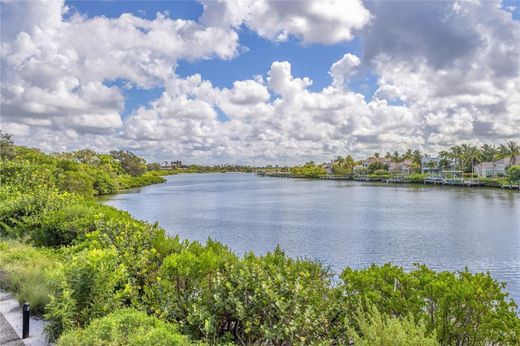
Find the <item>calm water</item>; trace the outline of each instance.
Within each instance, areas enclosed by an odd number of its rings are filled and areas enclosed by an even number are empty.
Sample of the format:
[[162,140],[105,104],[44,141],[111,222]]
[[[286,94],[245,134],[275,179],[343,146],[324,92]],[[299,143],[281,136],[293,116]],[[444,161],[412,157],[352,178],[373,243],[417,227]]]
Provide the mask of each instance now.
[[278,244],[291,256],[302,256],[322,261],[338,272],[345,266],[360,268],[376,263],[391,262],[408,268],[418,261],[437,269],[459,270],[466,266],[473,271],[490,271],[497,279],[507,282],[507,288],[516,301],[520,303],[520,192],[495,189],[475,189],[410,186],[385,186],[346,181],[316,181],[258,177],[253,174],[218,174],[190,174],[170,176],[167,183],[151,186],[114,196],[107,203],[120,209],[126,210],[139,219],[157,222],[169,232],[191,240],[205,241],[209,237],[221,241],[240,254],[250,251],[261,253],[271,250]]

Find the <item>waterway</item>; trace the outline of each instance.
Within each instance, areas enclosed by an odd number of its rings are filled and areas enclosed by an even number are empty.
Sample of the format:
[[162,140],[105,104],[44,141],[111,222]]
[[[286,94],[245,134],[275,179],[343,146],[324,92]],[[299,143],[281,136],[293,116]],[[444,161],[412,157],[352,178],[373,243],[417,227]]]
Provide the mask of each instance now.
[[439,187],[420,185],[404,185],[398,186],[350,181],[327,181],[260,177],[253,174],[181,174],[167,177],[167,183],[145,187],[113,196],[105,203],[130,212],[135,218],[157,222],[171,234],[186,239],[204,241],[209,238],[223,242],[239,254],[251,251],[261,254],[273,249],[278,245],[291,256],[318,260],[339,273],[343,267],[363,268],[373,263],[381,264],[389,262],[409,268],[415,263],[424,263],[437,270],[461,270],[466,267],[473,271],[489,271],[496,279],[507,282],[507,290],[516,301],[520,303],[520,192],[500,189]]

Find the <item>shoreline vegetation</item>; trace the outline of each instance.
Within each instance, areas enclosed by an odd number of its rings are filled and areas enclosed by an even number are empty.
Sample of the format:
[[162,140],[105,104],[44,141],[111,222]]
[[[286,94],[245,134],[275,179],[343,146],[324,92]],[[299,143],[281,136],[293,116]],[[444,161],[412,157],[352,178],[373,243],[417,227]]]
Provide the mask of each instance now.
[[511,189],[515,190],[520,189],[520,184],[517,180],[511,181],[508,177],[496,178],[486,178],[482,177],[476,178],[452,180],[447,179],[444,181],[440,179],[428,181],[428,176],[424,174],[411,174],[405,177],[401,176],[393,176],[389,174],[379,174],[358,176],[352,175],[345,175],[325,174],[317,176],[316,175],[294,174],[290,172],[278,171],[260,171],[256,174],[260,176],[282,178],[320,180],[343,180],[390,184],[407,184],[430,185],[455,186],[466,187],[481,187],[494,188]]
[[329,163],[316,164],[313,160],[300,166],[290,167],[268,167],[257,172],[258,175],[275,177],[336,180],[351,180],[399,184],[406,183],[442,185],[473,187],[493,187],[515,189],[520,189],[520,146],[515,140],[498,146],[486,144],[479,147],[466,144],[454,146],[447,150],[439,152],[436,157],[430,157],[419,151],[409,149],[403,153],[396,152],[387,152],[384,156],[376,152],[365,160],[357,161],[350,155],[343,157],[339,156]]
[[518,345],[520,341],[520,320],[516,304],[507,294],[505,284],[497,282],[489,273],[435,271],[419,264],[409,271],[391,264],[375,265],[359,270],[347,268],[337,275],[321,263],[303,258],[290,258],[279,247],[262,256],[251,253],[239,256],[223,244],[212,240],[202,243],[171,237],[159,225],[136,220],[128,213],[99,203],[94,196],[116,193],[122,189],[162,182],[165,172],[148,167],[142,159],[125,150],[102,154],[87,150],[71,153],[45,154],[38,150],[3,142],[0,153],[0,288],[14,293],[20,302],[29,301],[32,311],[48,320],[46,331],[50,340],[58,345],[249,345],[253,344],[270,345]]

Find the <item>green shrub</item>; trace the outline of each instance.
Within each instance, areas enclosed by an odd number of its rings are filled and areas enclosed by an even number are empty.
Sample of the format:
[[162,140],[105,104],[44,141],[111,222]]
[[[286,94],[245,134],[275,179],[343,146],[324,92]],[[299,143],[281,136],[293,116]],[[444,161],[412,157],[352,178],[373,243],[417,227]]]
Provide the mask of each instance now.
[[95,194],[100,195],[104,195],[116,193],[118,188],[117,181],[113,178],[107,173],[97,169],[93,175],[94,180],[93,183],[93,187],[95,191]]
[[330,317],[329,313],[330,275],[328,271],[319,264],[311,261],[290,259],[284,253],[279,249],[260,257],[250,254],[240,261],[227,266],[228,270],[217,273],[211,281],[210,289],[212,293],[209,297],[199,295],[186,319],[209,339],[232,340],[237,343],[256,344],[313,344],[327,339]]
[[517,183],[520,183],[520,165],[513,165],[508,168],[507,173],[509,177],[510,180]]
[[194,242],[178,253],[174,253],[165,258],[158,274],[157,282],[147,295],[151,298],[151,307],[155,313],[162,317],[179,324],[184,331],[199,337],[204,337],[205,321],[200,321],[201,317],[198,313],[198,304],[202,304],[205,309],[207,304],[211,304],[215,292],[213,288],[213,280],[218,274],[228,270],[239,259],[226,247],[211,240],[204,246]]
[[56,295],[52,296],[45,316],[49,321],[46,331],[51,341],[55,340],[64,330],[85,326],[93,319],[104,316],[115,309],[121,307],[126,300],[126,269],[119,264],[117,252],[113,249],[105,249],[103,250],[84,250],[78,253],[73,253],[60,270],[56,272],[53,282],[57,283],[54,289]]
[[142,312],[130,309],[120,309],[102,318],[95,320],[84,329],[73,330],[66,333],[58,340],[57,346],[96,346],[100,345],[121,346],[157,346],[190,345],[188,338],[178,333],[174,325],[166,323],[154,317],[148,316]]
[[35,314],[41,314],[45,306],[49,303],[52,292],[52,286],[50,282],[52,275],[52,271],[58,267],[59,263],[59,257],[53,252],[49,250],[36,248],[14,241],[5,241],[0,243],[0,288],[13,292],[20,303],[29,302],[31,308],[31,312]]
[[373,304],[378,310],[387,315],[404,317],[410,316],[417,321],[424,321],[428,331],[436,333],[440,344],[453,345],[472,344],[476,345],[499,344],[517,344],[520,340],[520,320],[516,313],[516,304],[508,299],[508,294],[503,292],[504,285],[499,283],[488,274],[473,274],[467,271],[457,273],[449,272],[436,272],[424,266],[418,266],[407,274],[401,268],[387,264],[383,266],[374,265],[364,270],[345,269],[341,276],[345,310],[350,311],[360,304],[366,309]]
[[72,171],[65,171],[60,177],[59,181],[58,186],[61,190],[70,192],[75,193],[86,196],[90,196],[94,195],[94,189],[93,185],[95,180],[90,176],[84,172]]
[[[117,253],[117,259],[125,268],[125,272],[127,276],[126,293],[129,300],[132,304],[138,306],[142,303],[142,299],[147,299],[144,293],[148,286],[155,282],[155,278],[165,253],[158,251],[156,247],[158,244],[165,245],[166,241],[165,231],[156,225],[151,225],[147,223],[135,220],[125,213],[120,213],[117,218],[108,219],[97,224],[97,229],[93,232],[87,235],[87,240],[82,246],[91,249],[103,249],[107,248],[114,249]],[[169,250],[174,251],[181,251],[182,245],[173,237],[168,243]]]
[[415,173],[414,174],[410,174],[408,177],[412,183],[424,183],[426,176],[425,174]]
[[31,230],[38,226],[40,222],[40,215],[47,210],[58,209],[65,205],[68,200],[73,200],[74,196],[67,193],[60,193],[55,190],[47,188],[43,186],[32,190],[24,190],[11,185],[0,186],[0,236],[18,238],[28,237]]
[[374,308],[370,313],[361,315],[356,318],[357,329],[349,328],[349,340],[344,340],[345,344],[352,340],[355,346],[419,346],[434,346],[439,345],[435,337],[428,334],[424,325],[415,323],[412,318],[407,318],[401,319],[382,314]]
[[68,245],[72,244],[74,240],[80,236],[92,231],[95,229],[95,218],[100,208],[95,208],[98,206],[84,201],[82,204],[77,204],[67,205],[59,209],[53,209],[42,213],[40,217],[41,221],[39,225],[35,227],[30,233],[31,240],[35,245],[52,247]]

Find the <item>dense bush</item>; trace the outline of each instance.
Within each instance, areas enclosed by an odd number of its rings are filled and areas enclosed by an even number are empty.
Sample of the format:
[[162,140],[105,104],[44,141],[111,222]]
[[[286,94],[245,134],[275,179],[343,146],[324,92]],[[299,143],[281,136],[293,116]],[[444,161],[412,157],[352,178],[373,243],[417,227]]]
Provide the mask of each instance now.
[[520,165],[511,165],[513,166],[509,167],[507,172],[510,180],[517,183],[520,183]]
[[355,322],[357,329],[349,328],[349,340],[344,340],[344,342],[351,341],[357,346],[372,346],[376,345],[381,346],[434,346],[439,345],[434,335],[429,335],[425,327],[422,323],[416,323],[410,318],[401,319],[382,314],[375,308],[369,312],[361,315],[355,318]]
[[298,166],[291,168],[291,173],[295,175],[300,177],[311,178],[317,178],[321,176],[325,175],[325,170],[323,166],[317,165],[313,162],[311,161],[302,166]]
[[130,309],[120,309],[102,318],[95,320],[84,329],[77,329],[66,332],[57,342],[57,346],[96,346],[100,345],[121,346],[158,346],[162,345],[166,346],[185,345],[191,344],[188,338],[178,333],[176,329],[172,324],[166,323],[156,318],[149,316],[142,312]]
[[215,336],[219,337],[230,335],[235,342],[251,344],[271,344],[275,345],[292,344],[314,344],[328,339],[327,332],[329,328],[331,296],[332,292],[329,271],[316,262],[288,258],[281,250],[277,249],[273,252],[259,257],[249,253],[240,261],[231,266],[227,272],[219,273],[212,281],[213,299],[195,305],[197,314],[191,318],[197,317],[207,336]]
[[425,174],[415,173],[414,174],[410,174],[408,177],[412,183],[424,183],[426,176]]
[[53,282],[57,286],[52,289],[57,294],[52,296],[45,317],[51,322],[45,327],[51,341],[56,339],[64,330],[85,326],[93,319],[104,316],[115,309],[121,307],[126,300],[127,294],[126,279],[127,275],[125,267],[119,263],[117,252],[113,249],[105,249],[101,250],[84,250],[67,258],[63,266],[54,272]]
[[415,321],[424,321],[428,331],[436,333],[442,345],[476,345],[501,344],[512,345],[520,343],[520,320],[516,312],[516,304],[508,299],[507,294],[503,292],[503,285],[499,283],[488,274],[473,274],[467,271],[457,272],[436,272],[424,266],[419,266],[407,273],[401,268],[387,264],[383,266],[374,265],[364,270],[353,270],[348,268],[340,275],[343,282],[339,289],[343,291],[344,303],[349,311],[362,304],[367,311],[372,305],[386,315],[403,317],[412,316]]

